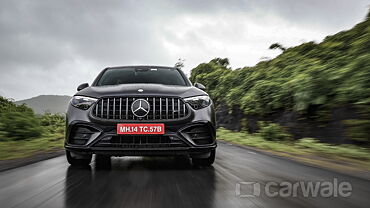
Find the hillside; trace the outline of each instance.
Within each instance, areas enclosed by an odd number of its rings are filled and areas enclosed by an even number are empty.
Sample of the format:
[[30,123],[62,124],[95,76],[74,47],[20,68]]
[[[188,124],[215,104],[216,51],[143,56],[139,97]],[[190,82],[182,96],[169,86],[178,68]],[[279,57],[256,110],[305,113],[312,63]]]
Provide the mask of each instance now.
[[278,123],[283,126],[297,138],[308,137],[313,137],[332,142],[348,142],[348,140],[359,142],[370,142],[370,136],[365,132],[370,132],[370,49],[370,20],[369,17],[349,30],[340,32],[331,36],[327,36],[321,43],[309,42],[284,50],[282,54],[271,60],[263,61],[252,67],[246,67],[233,70],[229,67],[228,59],[215,58],[208,63],[202,63],[191,71],[191,81],[205,84],[209,93],[217,105],[218,121],[221,126],[236,130],[245,129],[252,133],[257,129],[258,121],[268,121]]
[[67,106],[71,98],[70,96],[49,95],[42,95],[28,99],[18,101],[14,102],[19,105],[24,103],[25,104],[29,107],[33,109],[35,113],[40,114],[42,114],[46,112],[55,113],[65,113],[67,109]]

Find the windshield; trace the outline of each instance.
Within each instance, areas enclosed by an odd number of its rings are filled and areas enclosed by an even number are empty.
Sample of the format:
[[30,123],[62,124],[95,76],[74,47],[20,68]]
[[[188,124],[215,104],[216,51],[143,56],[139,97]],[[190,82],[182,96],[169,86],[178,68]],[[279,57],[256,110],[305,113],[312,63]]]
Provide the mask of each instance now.
[[98,86],[111,85],[127,84],[142,83],[148,83],[168,85],[173,85],[188,86],[184,78],[181,73],[177,69],[173,68],[163,68],[135,67],[124,67],[122,68],[113,68],[107,69],[104,73],[100,78],[96,85]]

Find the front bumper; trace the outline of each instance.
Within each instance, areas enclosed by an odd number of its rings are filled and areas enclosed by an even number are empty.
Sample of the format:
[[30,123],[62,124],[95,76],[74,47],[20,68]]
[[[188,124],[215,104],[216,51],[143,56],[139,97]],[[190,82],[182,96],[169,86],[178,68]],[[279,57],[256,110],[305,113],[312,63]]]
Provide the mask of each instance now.
[[75,147],[66,145],[65,149],[76,153],[83,154],[101,154],[115,156],[169,156],[188,155],[192,157],[201,156],[199,155],[207,154],[211,151],[215,149],[217,145],[215,144],[207,147],[199,147],[177,148],[142,148],[144,149],[136,148],[127,148],[123,149],[113,148],[105,148],[83,147]]
[[[183,119],[174,121],[167,121],[151,122],[150,120],[142,121],[105,121],[97,119],[91,116],[89,110],[85,111],[69,106],[67,114],[65,149],[69,151],[81,154],[103,154],[115,156],[145,156],[149,155],[160,156],[183,155],[188,155],[194,157],[206,154],[213,150],[217,147],[215,125],[214,110],[212,105],[208,107],[196,111],[192,110],[189,116]],[[143,138],[147,135],[139,135],[133,139],[133,143],[126,143],[120,136],[116,134],[116,129],[117,123],[164,123],[165,127],[165,133],[162,137],[169,141],[164,145],[160,143],[154,143],[142,144]],[[76,136],[76,128],[91,129],[91,133],[86,137],[84,141],[78,144],[73,141]],[[205,142],[195,138],[194,129],[207,129],[209,139]],[[102,145],[104,140],[112,141],[117,139],[121,141],[107,146]],[[183,145],[171,145],[172,140],[182,144]],[[145,141],[149,141],[147,137]],[[149,140],[151,139],[149,135]],[[137,140],[140,136],[141,138]]]

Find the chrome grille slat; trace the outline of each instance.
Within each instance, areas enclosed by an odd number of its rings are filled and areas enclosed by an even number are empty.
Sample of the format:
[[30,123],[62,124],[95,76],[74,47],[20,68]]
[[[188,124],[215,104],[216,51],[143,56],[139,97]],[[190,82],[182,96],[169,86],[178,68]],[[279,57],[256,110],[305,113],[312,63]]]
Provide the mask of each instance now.
[[106,110],[107,114],[107,118],[109,119],[109,98],[107,98],[107,112]]
[[125,112],[126,116],[125,118],[128,119],[128,98],[126,98],[126,114]]
[[103,114],[104,104],[104,99],[102,99],[101,102],[102,103],[101,110],[101,118],[103,118]]
[[120,102],[119,113],[119,119],[122,119],[122,98],[120,98]]
[[156,107],[155,97],[154,99],[153,97],[153,119],[156,119],[155,113],[156,111],[155,107]]
[[[146,117],[146,120],[149,120],[149,112]],[[146,100],[149,102],[149,98],[147,96]],[[151,109],[150,108],[150,110],[151,110]]]
[[178,118],[182,117],[181,116],[180,109],[180,100],[179,99],[177,100],[178,106],[178,110],[177,108],[178,112],[177,110],[178,114]]
[[162,98],[160,98],[160,119],[162,119]]
[[174,98],[172,98],[172,119],[174,119],[174,114],[175,116],[174,111],[175,113],[174,104]]
[[166,98],[166,119],[168,119],[168,98]]
[[116,105],[115,101],[116,101],[114,97],[113,100],[113,119],[116,119],[115,114],[115,107]]
[[[189,112],[186,105],[183,100],[179,98],[169,97],[107,97],[105,98],[101,98],[96,104],[92,110],[92,115],[97,118],[112,120],[163,120],[170,119],[168,120],[181,119],[186,117]],[[131,110],[131,106],[132,102],[137,99],[143,99],[149,102],[150,106],[150,110],[148,114],[144,117],[140,118],[134,115]]]
[[99,104],[97,103],[95,107],[95,115],[98,115],[98,110]]

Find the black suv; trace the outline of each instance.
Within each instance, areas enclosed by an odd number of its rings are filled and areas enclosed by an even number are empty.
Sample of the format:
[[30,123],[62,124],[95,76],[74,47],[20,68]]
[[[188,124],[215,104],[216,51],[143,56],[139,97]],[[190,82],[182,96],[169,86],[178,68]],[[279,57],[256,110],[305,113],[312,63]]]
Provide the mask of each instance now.
[[87,165],[91,163],[92,154],[96,154],[96,160],[110,162],[110,156],[190,156],[194,165],[203,166],[211,166],[215,159],[216,140],[214,107],[212,101],[207,93],[203,91],[205,87],[198,83],[192,84],[180,69],[169,67],[147,66],[126,66],[122,67],[110,67],[103,70],[98,76],[90,87],[87,83],[79,85],[78,91],[71,100],[67,113],[65,149],[68,162],[73,165]]

